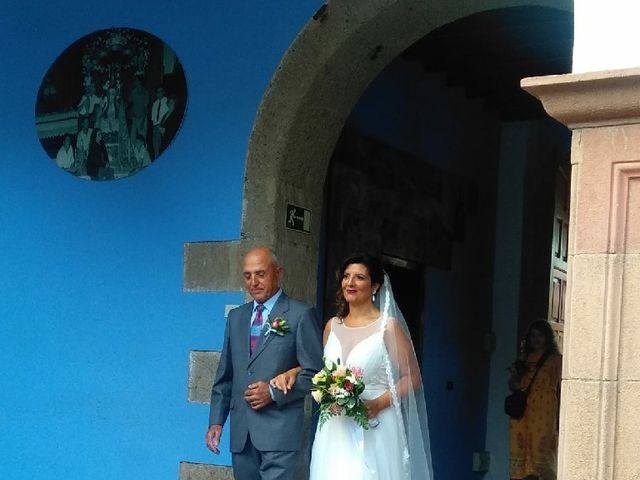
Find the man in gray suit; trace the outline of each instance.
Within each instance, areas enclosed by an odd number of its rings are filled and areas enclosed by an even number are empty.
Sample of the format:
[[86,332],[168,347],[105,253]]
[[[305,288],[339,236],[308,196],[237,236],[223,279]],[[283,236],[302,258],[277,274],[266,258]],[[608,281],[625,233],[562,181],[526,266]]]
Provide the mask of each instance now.
[[[314,308],[287,296],[279,287],[283,269],[278,263],[272,251],[266,247],[256,247],[244,256],[243,271],[245,287],[254,300],[231,311],[228,316],[222,353],[211,395],[209,429],[205,437],[208,448],[218,455],[222,427],[229,413],[231,426],[230,432],[234,474],[236,480],[278,480],[293,479],[299,451],[303,443],[303,411],[304,397],[311,389],[311,379],[323,366],[319,323]],[[269,381],[275,376],[296,366],[302,367],[294,386],[286,394],[269,386]],[[281,328],[282,320],[286,320],[286,328]]]

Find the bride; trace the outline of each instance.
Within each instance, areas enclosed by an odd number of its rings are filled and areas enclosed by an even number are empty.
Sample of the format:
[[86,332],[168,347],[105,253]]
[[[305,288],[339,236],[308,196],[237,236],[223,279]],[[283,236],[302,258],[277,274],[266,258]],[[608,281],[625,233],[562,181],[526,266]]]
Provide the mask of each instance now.
[[[338,361],[351,368],[360,368],[364,374],[365,389],[361,396],[368,410],[369,428],[364,429],[351,418],[342,415],[334,416],[317,428],[311,456],[310,480],[433,480],[425,403],[420,372],[406,323],[394,299],[389,280],[385,274],[380,260],[367,254],[355,254],[343,261],[339,272],[340,286],[337,293],[338,313],[326,323],[323,338],[325,360]],[[293,386],[298,369],[292,369],[271,379],[271,385],[285,393]]]

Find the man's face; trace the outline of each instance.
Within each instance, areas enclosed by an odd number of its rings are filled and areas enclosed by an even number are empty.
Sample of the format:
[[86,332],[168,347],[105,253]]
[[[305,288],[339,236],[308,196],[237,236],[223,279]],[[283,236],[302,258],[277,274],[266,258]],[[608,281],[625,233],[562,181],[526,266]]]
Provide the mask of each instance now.
[[283,269],[274,263],[271,253],[266,249],[256,249],[251,251],[245,256],[243,264],[243,275],[246,289],[254,300],[259,303],[263,303],[274,295],[279,288],[280,277]]

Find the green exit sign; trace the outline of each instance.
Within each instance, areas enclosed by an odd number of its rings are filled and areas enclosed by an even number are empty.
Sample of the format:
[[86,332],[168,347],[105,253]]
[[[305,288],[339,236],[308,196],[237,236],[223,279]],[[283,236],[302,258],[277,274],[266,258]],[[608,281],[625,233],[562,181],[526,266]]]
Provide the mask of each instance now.
[[311,211],[302,207],[290,204],[287,205],[285,223],[287,228],[301,232],[310,233],[311,217]]

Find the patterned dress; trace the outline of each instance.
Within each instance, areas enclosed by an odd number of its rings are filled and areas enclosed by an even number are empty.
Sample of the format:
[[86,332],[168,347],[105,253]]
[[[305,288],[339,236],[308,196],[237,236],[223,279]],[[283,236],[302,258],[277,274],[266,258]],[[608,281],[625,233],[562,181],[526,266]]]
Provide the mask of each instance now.
[[[529,393],[525,415],[519,420],[511,419],[510,424],[510,475],[512,479],[521,479],[531,476],[537,477],[541,480],[556,480],[558,433],[558,415],[562,360],[561,354],[552,354],[545,362],[538,373]],[[527,360],[527,372],[520,381],[520,389],[526,389],[535,371],[536,365],[541,356],[540,354],[530,354]]]

